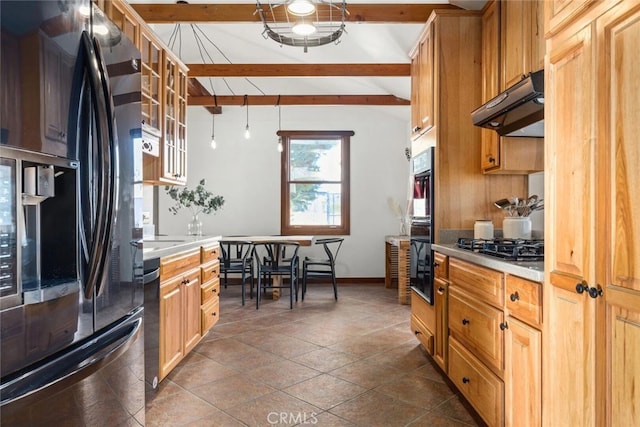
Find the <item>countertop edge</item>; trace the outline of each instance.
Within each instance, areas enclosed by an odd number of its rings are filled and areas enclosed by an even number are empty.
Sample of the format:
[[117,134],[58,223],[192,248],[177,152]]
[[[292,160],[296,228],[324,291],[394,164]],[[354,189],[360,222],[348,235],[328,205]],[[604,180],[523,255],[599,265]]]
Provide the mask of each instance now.
[[507,261],[476,253],[458,248],[454,245],[440,244],[431,244],[432,250],[482,266],[533,281],[542,283],[544,280],[544,262],[515,262]]
[[[162,236],[162,240],[158,240],[154,238],[143,240],[143,249],[145,241],[152,241],[156,242],[156,245],[164,240],[168,241],[166,247],[156,247],[155,249],[148,251],[143,251],[143,260],[147,260],[166,257],[204,245],[219,242],[222,236],[217,236]],[[176,242],[181,239],[183,241]]]

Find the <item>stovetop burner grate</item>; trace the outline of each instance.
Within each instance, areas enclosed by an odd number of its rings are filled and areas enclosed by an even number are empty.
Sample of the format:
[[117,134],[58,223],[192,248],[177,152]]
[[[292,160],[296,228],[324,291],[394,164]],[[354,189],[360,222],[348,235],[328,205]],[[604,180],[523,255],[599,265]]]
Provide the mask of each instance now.
[[479,239],[459,238],[457,245],[459,248],[476,252],[513,261],[544,261],[544,240],[506,239],[491,239],[489,240]]

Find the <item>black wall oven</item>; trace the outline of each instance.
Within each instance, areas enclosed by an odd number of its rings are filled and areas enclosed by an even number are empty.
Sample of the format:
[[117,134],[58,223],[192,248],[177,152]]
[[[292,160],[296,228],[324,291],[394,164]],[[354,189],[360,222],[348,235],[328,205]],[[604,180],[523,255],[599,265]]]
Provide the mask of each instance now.
[[433,304],[433,277],[432,273],[433,253],[431,246],[434,234],[434,223],[432,215],[434,211],[434,146],[413,157],[413,213],[410,232],[411,244],[411,286],[421,294],[428,303]]

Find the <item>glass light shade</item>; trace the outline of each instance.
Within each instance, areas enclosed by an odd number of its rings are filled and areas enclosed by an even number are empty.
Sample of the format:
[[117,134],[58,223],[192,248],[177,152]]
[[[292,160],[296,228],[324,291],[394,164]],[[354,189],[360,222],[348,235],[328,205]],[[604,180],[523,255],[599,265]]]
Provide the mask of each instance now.
[[283,150],[283,146],[282,139],[281,136],[278,140],[278,143],[277,148],[278,152],[282,152]]
[[305,23],[297,23],[291,28],[292,32],[300,36],[307,36],[312,34],[316,32],[317,30],[315,26],[311,24]]
[[213,135],[212,134],[211,140],[211,144],[210,142],[211,148],[215,150],[217,148],[217,144]]
[[311,14],[315,11],[315,5],[311,1],[307,0],[294,0],[287,6],[287,10],[292,14],[300,16],[303,16]]
[[246,126],[244,135],[245,139],[250,139],[251,134],[250,133],[250,129],[248,123],[247,126]]

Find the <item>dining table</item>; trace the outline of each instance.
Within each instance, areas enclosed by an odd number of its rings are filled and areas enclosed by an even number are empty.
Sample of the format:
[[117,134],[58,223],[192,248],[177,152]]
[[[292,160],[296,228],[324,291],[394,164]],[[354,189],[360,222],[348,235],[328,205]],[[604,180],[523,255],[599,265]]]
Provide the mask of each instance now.
[[[315,236],[311,235],[234,235],[232,236],[223,236],[218,240],[221,242],[239,240],[249,241],[255,243],[282,242],[292,242],[297,243],[301,246],[312,246]],[[280,289],[274,287],[272,291],[272,296],[274,300],[278,300],[280,295]],[[273,277],[274,282],[274,286],[279,286],[281,278],[277,275]]]

